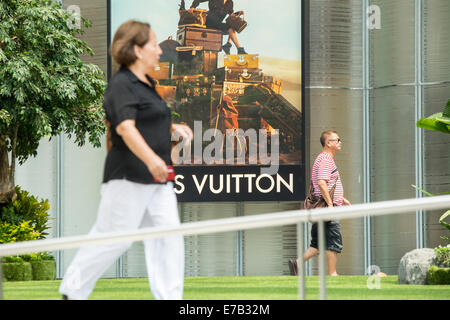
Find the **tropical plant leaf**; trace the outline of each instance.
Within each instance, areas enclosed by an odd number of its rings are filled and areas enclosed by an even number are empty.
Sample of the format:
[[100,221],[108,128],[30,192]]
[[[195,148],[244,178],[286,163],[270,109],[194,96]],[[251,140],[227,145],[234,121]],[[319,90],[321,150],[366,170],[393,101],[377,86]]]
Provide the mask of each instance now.
[[444,107],[443,116],[445,117],[450,118],[450,100],[448,100],[448,101],[445,108]]
[[445,123],[441,120],[442,118],[442,113],[436,113],[427,118],[423,118],[417,121],[416,126],[417,124],[417,127],[429,130],[441,132],[445,133],[450,134],[450,126]]
[[437,195],[433,194],[432,194],[420,188],[415,185],[411,185],[412,187],[420,191],[426,195],[432,197]]
[[446,212],[440,217],[439,222],[439,223],[445,227],[450,230],[450,224],[447,223],[443,220],[446,218],[449,216],[450,216],[450,210],[449,210]]

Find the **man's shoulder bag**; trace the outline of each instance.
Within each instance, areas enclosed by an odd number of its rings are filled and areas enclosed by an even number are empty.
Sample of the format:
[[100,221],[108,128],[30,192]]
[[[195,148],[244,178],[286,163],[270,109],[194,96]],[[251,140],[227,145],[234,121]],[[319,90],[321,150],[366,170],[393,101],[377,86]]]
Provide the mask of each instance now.
[[[311,182],[308,194],[304,202],[303,209],[307,209],[324,208],[328,207],[328,205],[322,195],[317,197],[314,193],[314,186],[312,180]],[[329,192],[331,199],[333,199],[336,185],[336,183],[335,183]]]

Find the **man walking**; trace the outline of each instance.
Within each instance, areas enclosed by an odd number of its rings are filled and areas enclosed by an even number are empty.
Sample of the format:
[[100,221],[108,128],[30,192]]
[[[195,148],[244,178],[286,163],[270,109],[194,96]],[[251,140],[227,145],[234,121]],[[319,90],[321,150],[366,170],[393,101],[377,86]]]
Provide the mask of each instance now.
[[[335,155],[341,150],[342,142],[336,131],[329,130],[322,133],[320,139],[321,144],[323,148],[321,153],[316,158],[313,165],[311,177],[315,195],[323,198],[329,207],[346,205],[350,205],[350,202],[344,198],[344,192],[339,173],[334,161]],[[337,262],[337,254],[341,252],[343,247],[339,221],[334,220],[325,222],[326,252],[326,257],[328,265],[328,274],[331,276],[337,276],[336,266]],[[311,241],[310,246],[304,253],[303,260],[306,261],[318,254],[318,240],[317,223],[313,223],[311,231]],[[289,264],[291,275],[297,275],[297,266],[298,260],[292,259]]]

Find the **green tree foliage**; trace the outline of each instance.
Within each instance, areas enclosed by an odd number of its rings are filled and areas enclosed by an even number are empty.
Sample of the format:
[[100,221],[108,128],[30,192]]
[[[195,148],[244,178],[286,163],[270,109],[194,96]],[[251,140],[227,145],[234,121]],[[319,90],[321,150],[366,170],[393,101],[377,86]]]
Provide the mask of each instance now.
[[[80,146],[87,140],[95,147],[101,146],[100,139],[105,132],[103,111],[101,104],[104,90],[106,86],[101,69],[97,66],[83,62],[82,56],[94,54],[86,43],[78,38],[82,30],[73,28],[73,24],[67,23],[75,19],[73,14],[63,9],[60,4],[50,0],[1,0],[0,5],[0,194],[13,190],[15,163],[23,164],[30,156],[36,156],[39,143],[42,138],[49,138],[64,132]],[[89,27],[89,23],[82,18],[83,27]],[[4,200],[0,198],[0,202],[7,202],[13,199]],[[12,157],[8,161],[8,151]]]

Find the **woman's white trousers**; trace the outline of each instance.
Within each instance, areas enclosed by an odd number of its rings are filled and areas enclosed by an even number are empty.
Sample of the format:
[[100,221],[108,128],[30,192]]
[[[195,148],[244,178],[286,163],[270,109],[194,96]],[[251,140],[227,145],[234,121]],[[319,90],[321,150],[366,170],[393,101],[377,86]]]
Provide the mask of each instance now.
[[[101,186],[101,198],[97,219],[89,234],[130,231],[140,228],[159,226],[175,226],[180,224],[177,207],[177,202],[172,183],[162,184],[141,184],[123,180],[112,180]],[[182,299],[184,275],[184,245],[183,236],[173,236],[143,241],[149,282],[154,298],[159,300],[163,299],[178,300]],[[132,242],[124,242],[109,245],[89,246],[81,247],[68,269],[61,284],[59,291],[70,299],[84,300],[88,298],[99,278],[118,258],[130,248]]]

